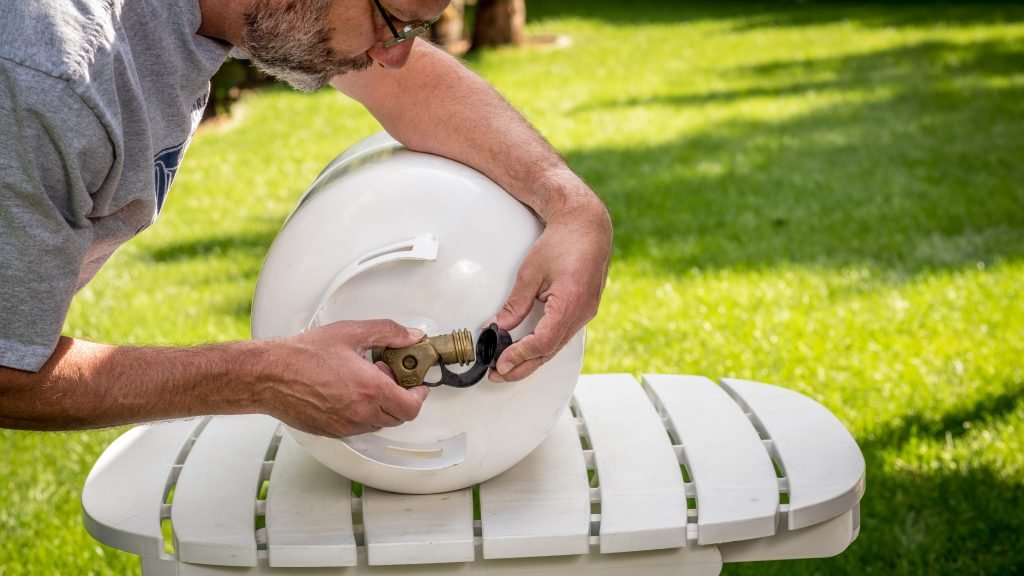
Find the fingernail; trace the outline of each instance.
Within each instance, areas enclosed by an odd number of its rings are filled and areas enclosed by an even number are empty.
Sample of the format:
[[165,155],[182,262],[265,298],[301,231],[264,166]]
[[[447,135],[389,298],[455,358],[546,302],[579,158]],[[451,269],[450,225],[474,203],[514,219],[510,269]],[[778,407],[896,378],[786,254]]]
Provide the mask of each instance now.
[[495,370],[491,370],[488,374],[489,381],[496,383],[504,383],[505,379]]
[[424,332],[418,329],[414,328],[407,328],[407,331],[411,339],[412,338],[418,340],[424,337]]

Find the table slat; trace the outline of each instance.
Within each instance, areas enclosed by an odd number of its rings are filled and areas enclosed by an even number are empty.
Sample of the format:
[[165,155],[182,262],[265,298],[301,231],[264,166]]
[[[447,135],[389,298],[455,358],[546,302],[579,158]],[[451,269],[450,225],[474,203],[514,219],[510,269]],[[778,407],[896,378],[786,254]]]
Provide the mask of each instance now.
[[312,458],[289,434],[285,434],[278,449],[270,479],[267,501],[266,520],[269,564],[273,567],[308,567],[353,566],[357,561],[357,551],[352,522],[351,482]]
[[840,554],[856,539],[859,529],[859,505],[832,519],[798,530],[790,531],[784,526],[780,526],[777,534],[771,537],[725,543],[718,546],[724,562],[743,562],[789,560],[803,558],[827,558]]
[[186,562],[232,566],[255,566],[257,562],[257,549],[255,537],[255,505],[260,483],[260,473],[268,447],[280,422],[265,415],[217,416],[204,429],[188,456],[177,483],[171,509],[171,516],[179,560]]
[[367,487],[363,491],[363,518],[369,565],[423,564],[472,561],[475,557],[473,536],[473,502],[471,489],[438,494],[409,495],[386,492]]
[[718,385],[705,377],[672,375],[644,375],[643,381],[650,394],[661,406],[686,454],[690,474],[696,488],[698,516],[698,544],[705,545],[774,535],[779,499],[778,481],[770,458],[757,432],[736,402]]
[[484,558],[489,559],[584,554],[589,552],[590,516],[590,496],[587,473],[578,432],[572,415],[566,410],[549,437],[525,459],[499,476],[480,485],[480,500]]
[[722,386],[753,414],[773,443],[789,487],[788,529],[794,530],[822,522],[840,515],[852,509],[859,501],[864,491],[865,465],[863,457],[855,441],[839,420],[823,406],[806,396],[780,387],[737,379],[722,379]]
[[601,553],[625,552],[686,546],[687,510],[683,480],[676,455],[658,414],[634,378],[628,374],[582,375],[575,392],[574,401],[585,424],[595,461],[600,486],[601,518],[599,537]]
[[93,467],[84,485],[82,498],[85,527],[94,538],[116,548],[146,557],[157,557],[164,553],[164,542],[161,527],[161,507],[172,469],[196,429],[204,420],[196,418],[159,424],[138,426],[123,434],[106,449]]

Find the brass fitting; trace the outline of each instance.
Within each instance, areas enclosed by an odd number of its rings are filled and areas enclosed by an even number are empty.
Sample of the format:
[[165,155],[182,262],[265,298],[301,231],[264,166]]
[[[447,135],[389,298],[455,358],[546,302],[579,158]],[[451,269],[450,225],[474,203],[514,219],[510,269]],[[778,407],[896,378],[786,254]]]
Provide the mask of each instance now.
[[373,348],[371,357],[374,362],[382,361],[390,367],[399,385],[408,388],[422,385],[426,374],[430,367],[438,363],[468,365],[476,360],[472,336],[469,330],[464,329],[436,336],[425,337],[412,346],[394,349],[388,348]]
[[455,364],[466,365],[475,362],[475,356],[473,339],[469,330],[464,329],[454,331],[450,333],[426,338],[438,353],[441,360],[444,364]]

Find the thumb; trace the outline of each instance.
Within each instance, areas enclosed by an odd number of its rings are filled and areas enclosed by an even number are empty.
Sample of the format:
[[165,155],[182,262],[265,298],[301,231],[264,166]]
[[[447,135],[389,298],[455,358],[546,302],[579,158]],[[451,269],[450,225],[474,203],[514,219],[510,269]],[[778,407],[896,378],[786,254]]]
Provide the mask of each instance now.
[[407,389],[389,382],[382,390],[382,409],[393,416],[403,421],[409,421],[415,419],[418,415],[422,406],[430,391],[428,387],[422,385]]
[[376,347],[399,348],[413,345],[423,338],[424,334],[420,330],[407,328],[391,320],[380,319],[361,322],[361,327],[358,344],[359,348],[363,350]]
[[526,275],[521,274],[517,277],[511,293],[496,316],[496,322],[501,329],[511,330],[520,324],[532,310],[539,288],[539,281]]

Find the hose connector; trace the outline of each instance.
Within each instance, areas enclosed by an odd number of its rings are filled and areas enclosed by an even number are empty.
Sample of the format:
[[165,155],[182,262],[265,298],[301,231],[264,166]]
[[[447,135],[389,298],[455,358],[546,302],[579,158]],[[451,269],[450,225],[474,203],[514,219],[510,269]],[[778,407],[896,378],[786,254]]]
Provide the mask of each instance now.
[[[471,386],[479,382],[490,368],[494,368],[497,360],[505,349],[512,344],[511,335],[493,323],[483,330],[474,345],[470,331],[464,329],[441,335],[425,337],[412,346],[401,348],[374,348],[371,352],[372,361],[383,362],[390,367],[399,385],[410,388],[421,385],[434,386],[445,385],[462,388]],[[423,381],[428,371],[433,365],[439,365],[443,377],[437,382]],[[474,365],[468,370],[459,374],[448,370],[446,364]]]

